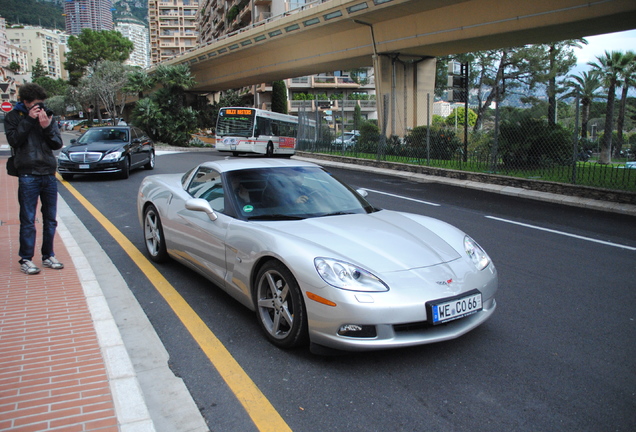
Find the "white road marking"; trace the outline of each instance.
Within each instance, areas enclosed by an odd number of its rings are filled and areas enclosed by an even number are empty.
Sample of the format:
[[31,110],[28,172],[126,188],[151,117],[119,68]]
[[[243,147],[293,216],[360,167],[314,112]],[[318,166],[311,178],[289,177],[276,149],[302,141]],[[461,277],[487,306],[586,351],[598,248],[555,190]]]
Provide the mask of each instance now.
[[577,235],[565,232],[541,227],[537,226],[514,221],[500,218],[492,216],[486,216],[486,218],[529,228],[552,233],[556,234],[588,241],[610,246],[629,250],[636,251],[636,247],[628,246],[606,241],[591,238]]
[[429,202],[411,198],[398,195],[380,191],[370,189],[366,188],[362,188],[370,192],[381,194],[398,198],[411,201],[433,206],[441,206],[440,204]]

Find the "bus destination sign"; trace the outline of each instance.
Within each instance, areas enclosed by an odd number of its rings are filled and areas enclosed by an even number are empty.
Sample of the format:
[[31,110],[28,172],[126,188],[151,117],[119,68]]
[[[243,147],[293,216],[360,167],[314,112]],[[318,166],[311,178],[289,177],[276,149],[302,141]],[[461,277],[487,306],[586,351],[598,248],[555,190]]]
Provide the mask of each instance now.
[[225,111],[226,115],[245,115],[252,116],[254,112],[254,110],[250,109],[226,109]]

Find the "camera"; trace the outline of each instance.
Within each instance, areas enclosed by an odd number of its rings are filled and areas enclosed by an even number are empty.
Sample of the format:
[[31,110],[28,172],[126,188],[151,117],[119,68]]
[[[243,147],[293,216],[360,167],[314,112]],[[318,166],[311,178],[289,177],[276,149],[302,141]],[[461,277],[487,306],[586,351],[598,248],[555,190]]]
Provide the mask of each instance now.
[[38,106],[44,111],[45,111],[46,115],[49,117],[53,115],[53,111],[45,107],[44,103],[41,102],[36,104]]

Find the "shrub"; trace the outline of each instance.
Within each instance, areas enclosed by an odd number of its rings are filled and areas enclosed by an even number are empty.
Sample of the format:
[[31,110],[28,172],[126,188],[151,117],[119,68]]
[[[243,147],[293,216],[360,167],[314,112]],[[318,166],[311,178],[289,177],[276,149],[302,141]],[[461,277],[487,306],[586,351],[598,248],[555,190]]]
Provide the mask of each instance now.
[[503,123],[500,130],[499,149],[499,154],[506,168],[515,169],[531,169],[545,167],[557,164],[567,164],[571,157],[572,134],[560,125],[550,125],[544,120],[532,118],[523,118],[517,121]]
[[416,126],[405,138],[405,143],[409,150],[411,155],[418,158],[428,158],[446,160],[451,160],[461,149],[462,143],[456,135],[454,129],[431,127],[430,133],[430,146],[427,146],[427,126]]

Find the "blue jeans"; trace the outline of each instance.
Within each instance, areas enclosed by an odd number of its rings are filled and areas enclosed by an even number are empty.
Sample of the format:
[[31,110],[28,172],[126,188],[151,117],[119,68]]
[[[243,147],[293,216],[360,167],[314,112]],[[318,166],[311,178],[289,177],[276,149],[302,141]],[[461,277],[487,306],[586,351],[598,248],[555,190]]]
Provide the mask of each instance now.
[[19,254],[21,259],[32,260],[34,253],[36,237],[36,231],[35,222],[38,198],[41,202],[41,208],[43,228],[43,236],[41,252],[44,259],[54,255],[53,244],[57,223],[56,219],[57,205],[57,178],[53,175],[19,175],[18,197],[20,208],[20,228],[19,232],[20,240]]

